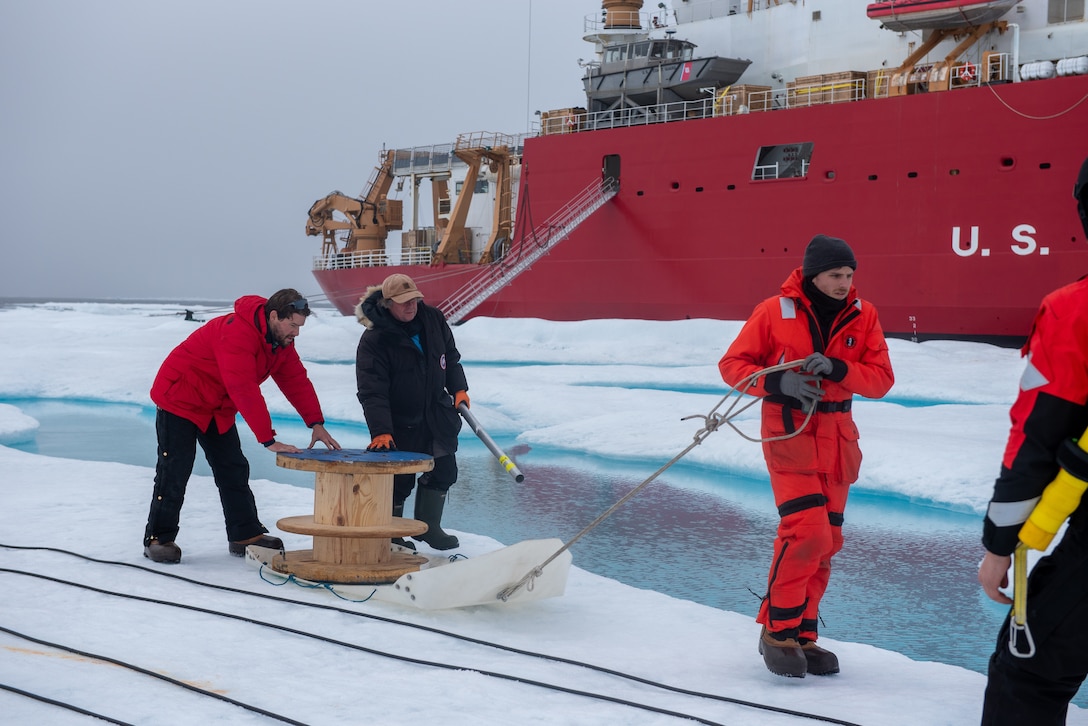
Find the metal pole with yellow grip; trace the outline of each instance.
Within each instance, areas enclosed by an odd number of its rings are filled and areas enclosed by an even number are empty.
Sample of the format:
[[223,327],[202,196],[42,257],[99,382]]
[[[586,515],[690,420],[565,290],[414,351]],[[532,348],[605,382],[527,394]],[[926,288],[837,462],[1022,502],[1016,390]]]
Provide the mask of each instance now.
[[[1038,502],[1019,532],[1020,541],[1014,553],[1013,563],[1014,583],[1009,643],[1010,652],[1017,657],[1030,658],[1035,654],[1035,647],[1026,620],[1027,576],[1027,549],[1045,551],[1064,522],[1077,508],[1088,485],[1088,429],[1079,439],[1066,441],[1058,456],[1058,462],[1061,467],[1055,478],[1044,490]],[[1027,648],[1021,651],[1018,646],[1022,638]]]

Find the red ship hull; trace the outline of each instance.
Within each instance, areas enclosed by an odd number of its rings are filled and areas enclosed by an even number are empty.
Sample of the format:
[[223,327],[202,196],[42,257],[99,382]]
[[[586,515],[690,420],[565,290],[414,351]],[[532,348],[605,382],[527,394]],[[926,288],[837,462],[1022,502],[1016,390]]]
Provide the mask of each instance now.
[[[773,294],[801,259],[805,244],[817,232],[844,238],[853,247],[860,263],[854,280],[862,296],[877,306],[886,333],[920,338],[1013,339],[1026,337],[1042,295],[1088,272],[1088,250],[1070,192],[1080,164],[1088,154],[1088,76],[1073,77],[645,126],[528,138],[522,162],[520,216],[543,221],[600,174],[605,156],[619,157],[620,192],[546,256],[472,311],[472,315],[573,320],[608,318],[667,320],[690,318],[745,319],[757,302]],[[412,275],[431,304],[441,304],[478,271],[476,264],[440,267],[406,266],[314,271],[320,285],[339,310],[348,315],[366,287],[397,271]],[[813,143],[811,163],[805,178],[753,181],[753,166],[761,146]]]

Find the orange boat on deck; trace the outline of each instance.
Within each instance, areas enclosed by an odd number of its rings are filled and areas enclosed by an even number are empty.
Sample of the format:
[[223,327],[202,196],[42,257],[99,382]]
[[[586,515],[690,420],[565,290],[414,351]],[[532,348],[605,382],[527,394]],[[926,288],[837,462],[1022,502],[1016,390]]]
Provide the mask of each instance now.
[[[1069,194],[1088,143],[1088,29],[1083,10],[1049,18],[1047,0],[1006,4],[1007,17],[931,30],[888,30],[887,19],[872,18],[874,3],[866,13],[846,2],[787,3],[710,0],[676,3],[674,13],[643,14],[640,1],[604,0],[605,14],[586,19],[586,39],[595,44],[597,60],[584,64],[585,105],[544,112],[534,134],[467,134],[455,143],[385,151],[369,185],[357,199],[336,193],[314,204],[306,231],[324,238],[313,274],[336,308],[348,315],[364,290],[394,272],[409,274],[454,323],[475,315],[573,320],[596,318],[678,319],[689,318],[745,319],[758,301],[775,292],[815,232],[843,237],[856,249],[860,293],[878,306],[886,332],[896,336],[1017,341],[1025,336],[1042,295],[1088,272],[1088,249]],[[433,226],[406,225],[395,187],[404,181],[411,190],[428,180],[433,193],[430,210]],[[638,89],[611,80],[618,71],[643,80]],[[979,4],[996,14],[999,3],[948,2],[965,12]],[[706,85],[690,82],[705,71]]]

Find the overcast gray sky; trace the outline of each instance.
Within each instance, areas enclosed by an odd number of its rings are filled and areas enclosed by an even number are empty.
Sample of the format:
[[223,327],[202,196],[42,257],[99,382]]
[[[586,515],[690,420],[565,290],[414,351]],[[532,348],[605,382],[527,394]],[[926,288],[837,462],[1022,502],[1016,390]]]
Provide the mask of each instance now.
[[534,110],[585,105],[577,60],[592,55],[592,46],[582,40],[584,16],[600,12],[600,0],[108,0],[3,0],[0,4],[0,236],[0,297],[222,299],[294,286],[306,295],[320,292],[309,269],[321,241],[303,233],[309,205],[334,189],[357,195],[366,183],[382,149],[453,142],[458,134],[473,131],[524,133]]

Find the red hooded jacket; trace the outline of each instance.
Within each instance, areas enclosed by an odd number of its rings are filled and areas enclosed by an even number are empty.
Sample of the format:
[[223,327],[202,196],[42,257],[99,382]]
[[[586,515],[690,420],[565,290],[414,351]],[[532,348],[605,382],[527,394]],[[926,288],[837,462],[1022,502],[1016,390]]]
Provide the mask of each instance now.
[[[894,381],[888,349],[875,308],[858,297],[855,289],[851,287],[846,304],[832,326],[830,339],[819,348],[819,332],[814,335],[810,321],[814,319],[809,301],[802,292],[803,275],[800,266],[783,283],[780,296],[768,298],[758,305],[718,364],[725,383],[736,385],[750,375],[764,368],[803,358],[816,351],[846,363],[845,376],[837,382],[825,377],[820,385],[826,392],[820,405],[848,401],[854,393],[870,398],[880,398],[888,392]],[[768,467],[773,470],[830,474],[840,482],[850,483],[856,480],[861,458],[857,443],[858,433],[850,412],[817,413],[800,436],[763,444]],[[762,405],[762,434],[764,438],[781,436],[792,431],[784,419],[784,405],[765,398]],[[765,397],[773,393],[764,387],[765,377],[761,376],[747,392],[755,396]],[[794,427],[799,428],[805,417],[800,408],[791,408]]]
[[161,366],[151,388],[151,398],[159,408],[191,421],[205,432],[213,418],[220,432],[224,432],[236,423],[236,414],[241,414],[259,442],[267,442],[275,437],[268,408],[260,389],[262,382],[271,377],[308,426],[324,422],[318,398],[293,344],[286,346],[274,345],[270,338],[264,309],[267,299],[257,296],[244,296],[235,302],[234,313],[211,319],[171,351]]

